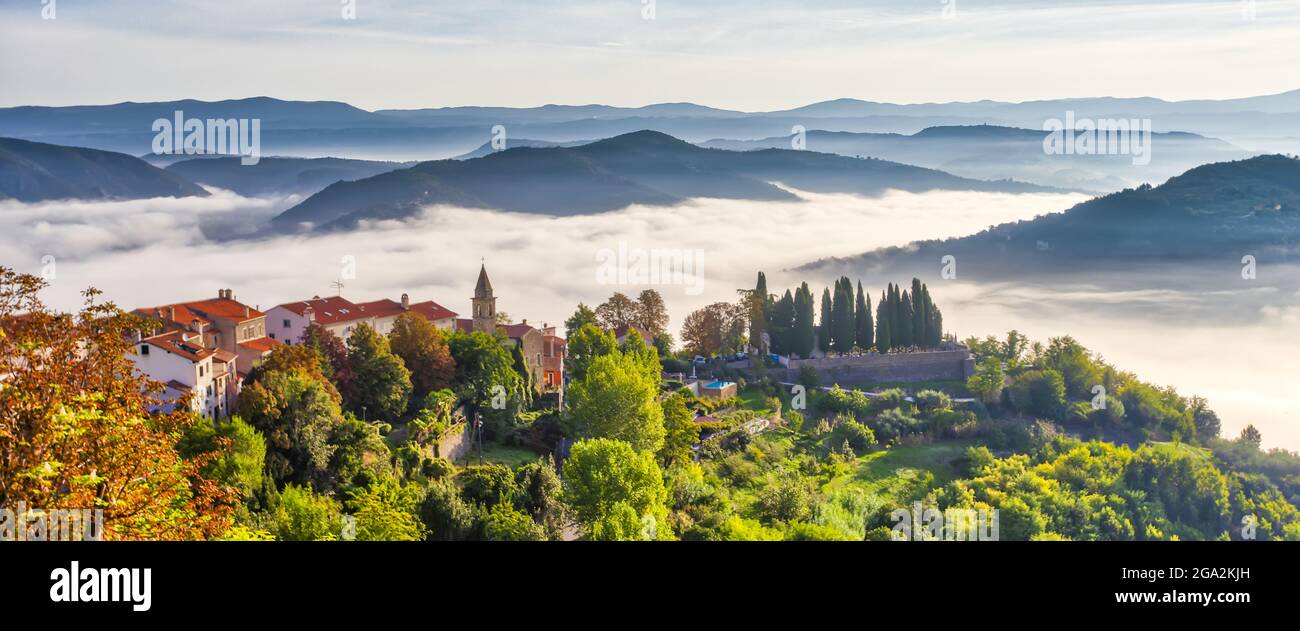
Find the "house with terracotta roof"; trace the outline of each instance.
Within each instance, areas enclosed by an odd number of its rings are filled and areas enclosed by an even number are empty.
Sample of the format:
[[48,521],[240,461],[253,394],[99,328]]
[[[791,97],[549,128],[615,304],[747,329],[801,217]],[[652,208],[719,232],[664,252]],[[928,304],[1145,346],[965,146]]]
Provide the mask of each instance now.
[[408,311],[424,317],[443,330],[452,330],[457,314],[431,300],[418,303],[411,303],[408,294],[402,294],[400,301],[384,299],[369,302],[355,303],[341,296],[325,297],[315,296],[311,299],[278,305],[267,311],[268,337],[289,344],[300,342],[304,329],[315,322],[346,341],[357,326],[363,323],[367,324],[383,335],[390,333],[398,316]]
[[176,331],[185,333],[190,342],[207,349],[220,349],[236,356],[238,372],[245,374],[279,342],[267,337],[266,315],[258,310],[236,300],[232,289],[220,289],[216,298],[200,300],[136,309],[135,313],[160,321],[164,332]]
[[138,340],[131,358],[139,370],[150,378],[163,384],[164,388],[160,398],[167,403],[158,408],[163,411],[172,411],[188,396],[188,409],[213,419],[229,416],[236,400],[240,384],[237,368],[237,355],[224,349],[217,349],[204,346],[202,332],[173,329],[156,335]]

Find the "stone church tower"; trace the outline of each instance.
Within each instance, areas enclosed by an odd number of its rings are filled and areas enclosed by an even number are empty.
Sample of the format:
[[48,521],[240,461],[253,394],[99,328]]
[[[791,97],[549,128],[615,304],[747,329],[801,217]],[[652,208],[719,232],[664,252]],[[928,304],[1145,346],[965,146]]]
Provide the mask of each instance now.
[[472,300],[473,320],[473,330],[491,335],[495,335],[496,312],[495,303],[496,299],[493,295],[493,291],[484,266],[482,264]]

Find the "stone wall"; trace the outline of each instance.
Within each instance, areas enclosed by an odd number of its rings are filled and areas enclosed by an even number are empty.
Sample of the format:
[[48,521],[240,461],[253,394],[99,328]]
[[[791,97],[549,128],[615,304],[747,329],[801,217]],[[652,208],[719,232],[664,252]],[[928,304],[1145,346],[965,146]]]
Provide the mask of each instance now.
[[839,384],[845,386],[867,385],[873,383],[907,382],[933,380],[955,380],[968,378],[974,371],[974,358],[967,349],[949,350],[885,355],[873,354],[861,356],[816,358],[803,360],[791,360],[788,368],[770,370],[773,376],[785,382],[797,382],[800,368],[805,365],[811,366],[818,371],[822,385]]
[[440,438],[436,445],[435,452],[437,456],[455,462],[461,459],[468,451],[472,447],[470,425],[466,421],[452,427]]

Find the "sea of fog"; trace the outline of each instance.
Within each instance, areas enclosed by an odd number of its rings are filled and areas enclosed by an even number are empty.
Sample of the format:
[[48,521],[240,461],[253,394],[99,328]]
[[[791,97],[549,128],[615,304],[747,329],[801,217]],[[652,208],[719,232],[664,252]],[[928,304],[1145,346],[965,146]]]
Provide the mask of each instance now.
[[[637,254],[692,262],[688,275],[658,279],[676,331],[686,313],[711,302],[735,300],[739,288],[752,287],[757,270],[767,271],[770,289],[777,293],[806,279],[818,294],[839,272],[791,272],[807,262],[921,239],[962,236],[996,224],[1064,210],[1086,198],[1075,194],[1018,195],[974,192],[890,193],[877,197],[799,193],[806,201],[774,203],[703,199],[674,207],[633,207],[601,215],[559,218],[450,207],[431,207],[414,220],[377,222],[345,234],[251,238],[259,224],[300,200],[247,198],[215,189],[211,198],[105,202],[0,203],[0,264],[49,277],[45,301],[63,310],[77,307],[82,289],[93,285],[124,309],[213,296],[219,288],[233,288],[238,299],[261,308],[338,292],[358,302],[409,293],[414,301],[430,299],[465,314],[480,262],[486,263],[502,311],[533,324],[562,323],[580,300],[594,306],[618,290],[632,295],[649,285],[637,281]],[[1266,445],[1300,449],[1300,424],[1292,422],[1298,407],[1290,390],[1300,370],[1300,294],[1276,280],[1282,271],[1261,269],[1258,280],[1243,284],[1201,282],[1198,273],[1170,271],[1180,282],[1166,282],[1163,275],[1136,281],[1133,274],[1095,278],[1038,278],[1028,269],[1024,279],[927,279],[949,330],[960,336],[1002,334],[1013,328],[1041,340],[1068,333],[1115,364],[1153,382],[1207,397],[1223,419],[1224,433],[1234,435],[1249,422],[1262,429]],[[862,277],[874,298],[887,280],[911,280]]]

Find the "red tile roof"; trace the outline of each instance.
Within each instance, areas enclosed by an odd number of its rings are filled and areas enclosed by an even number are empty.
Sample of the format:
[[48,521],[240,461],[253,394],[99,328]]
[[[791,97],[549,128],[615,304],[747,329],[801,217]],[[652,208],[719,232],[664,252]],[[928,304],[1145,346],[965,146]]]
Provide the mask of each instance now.
[[200,345],[186,340],[181,331],[171,331],[143,339],[142,342],[180,356],[192,362],[201,361],[214,354],[214,349],[204,348]]
[[135,309],[136,314],[168,320],[187,327],[193,320],[209,325],[214,318],[232,320],[238,322],[260,317],[265,314],[233,299],[227,298],[216,298],[178,303]]
[[322,298],[316,296],[308,300],[282,304],[278,306],[304,317],[309,307],[314,313],[314,319],[317,324],[327,325],[367,318],[371,315],[364,312],[359,305],[339,296]]
[[280,342],[270,338],[258,338],[239,343],[239,346],[262,352],[267,352],[271,350],[276,346],[280,345]]
[[414,303],[410,305],[410,310],[424,316],[427,319],[433,321],[456,317],[458,314],[431,300],[419,303]]

